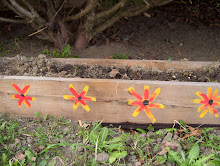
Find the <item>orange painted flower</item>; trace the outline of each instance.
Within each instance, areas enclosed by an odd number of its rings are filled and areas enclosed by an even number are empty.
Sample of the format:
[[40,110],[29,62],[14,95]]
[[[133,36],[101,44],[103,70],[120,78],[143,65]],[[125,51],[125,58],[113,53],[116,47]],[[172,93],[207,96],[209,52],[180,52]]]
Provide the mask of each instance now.
[[153,124],[156,120],[153,115],[149,108],[159,108],[163,109],[166,107],[162,104],[152,103],[159,94],[160,92],[160,88],[157,88],[153,94],[152,94],[150,98],[149,97],[149,86],[145,85],[144,88],[144,99],[138,94],[135,91],[131,86],[128,90],[129,90],[129,92],[139,101],[129,100],[128,103],[130,105],[140,106],[134,111],[133,116],[134,117],[135,117],[144,109],[145,112],[150,119],[152,119],[151,120]]
[[212,95],[212,88],[210,87],[208,87],[207,91],[207,95],[202,93],[198,91],[195,94],[203,99],[193,99],[194,103],[198,103],[203,104],[199,107],[198,107],[197,111],[200,112],[202,111],[201,115],[200,113],[200,118],[203,118],[206,114],[208,111],[210,114],[214,113],[215,117],[218,117],[218,112],[216,108],[215,110],[215,106],[220,106],[220,102],[217,102],[220,100],[220,96],[217,97],[217,95],[219,91],[216,89]]
[[86,96],[88,97],[85,96],[88,91],[89,87],[90,86],[85,86],[83,90],[80,94],[80,95],[77,93],[72,84],[69,84],[69,88],[70,92],[75,96],[65,95],[63,97],[64,99],[71,100],[75,100],[75,102],[73,106],[73,108],[75,111],[78,107],[80,103],[84,109],[88,112],[90,111],[90,109],[86,103],[84,102],[87,101],[96,101],[96,98],[94,97],[90,97]]
[[22,103],[24,102],[24,103],[27,107],[31,107],[31,103],[30,105],[29,100],[34,101],[35,101],[35,98],[33,97],[26,96],[28,89],[29,91],[30,85],[26,85],[22,90],[14,83],[12,84],[13,88],[20,94],[12,95],[10,96],[14,99],[19,99],[18,102],[18,106],[21,106]]

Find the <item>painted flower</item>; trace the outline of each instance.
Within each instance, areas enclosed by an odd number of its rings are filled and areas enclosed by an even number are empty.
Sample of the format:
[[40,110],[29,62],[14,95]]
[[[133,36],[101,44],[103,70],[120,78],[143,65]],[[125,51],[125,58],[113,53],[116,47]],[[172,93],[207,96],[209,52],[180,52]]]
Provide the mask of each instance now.
[[212,92],[212,88],[210,87],[208,87],[207,91],[207,95],[202,93],[198,91],[195,94],[203,99],[193,99],[194,103],[198,103],[203,104],[199,107],[198,107],[197,111],[200,112],[202,111],[201,115],[200,113],[200,118],[203,118],[206,114],[208,111],[210,114],[214,113],[215,117],[218,117],[218,113],[217,109],[215,109],[216,106],[220,106],[220,102],[217,102],[220,100],[220,96],[217,97],[217,95],[219,91],[216,89],[213,94]]
[[26,96],[28,89],[29,91],[30,85],[26,85],[22,90],[14,83],[12,84],[13,88],[20,94],[12,95],[10,96],[14,99],[19,99],[18,102],[18,106],[21,106],[22,103],[24,102],[24,103],[27,107],[31,107],[31,105],[29,101],[29,100],[34,101],[35,101],[35,98],[33,97]]
[[151,111],[150,112],[150,108],[159,108],[163,109],[166,107],[162,104],[153,103],[153,102],[157,96],[158,96],[160,92],[160,88],[157,88],[153,94],[149,98],[149,86],[145,85],[144,88],[144,99],[138,94],[135,91],[131,86],[128,90],[138,101],[133,100],[129,100],[128,103],[129,105],[140,106],[134,111],[133,115],[132,113],[133,117],[135,117],[144,109],[145,112],[150,119],[152,119],[151,120],[153,124],[156,120]]
[[96,98],[94,97],[90,97],[86,96],[88,97],[85,96],[88,91],[89,87],[90,86],[85,86],[82,92],[79,95],[77,92],[74,88],[72,84],[69,84],[69,88],[70,92],[75,96],[68,95],[64,95],[63,98],[69,100],[75,100],[75,102],[73,106],[73,108],[75,111],[78,107],[80,103],[84,109],[88,112],[90,111],[90,109],[86,103],[84,102],[87,101],[96,101]]

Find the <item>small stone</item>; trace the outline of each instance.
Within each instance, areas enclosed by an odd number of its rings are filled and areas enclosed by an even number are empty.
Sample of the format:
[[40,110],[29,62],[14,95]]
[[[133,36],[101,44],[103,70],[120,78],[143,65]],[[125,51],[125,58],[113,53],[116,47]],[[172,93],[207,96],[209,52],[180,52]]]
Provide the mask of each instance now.
[[83,147],[81,146],[77,146],[77,150],[78,152],[82,152],[83,151]]
[[132,163],[136,162],[137,161],[138,161],[135,155],[132,155],[128,157],[128,161]]
[[172,133],[166,133],[168,134],[164,137],[163,142],[169,142],[172,136]]
[[157,141],[157,143],[161,143],[162,142],[162,138],[158,138]]
[[147,134],[143,133],[145,134],[140,134],[139,136],[140,138],[144,138],[147,137]]
[[109,155],[105,152],[104,152],[97,154],[96,162],[97,161],[101,162],[105,162],[109,159]]
[[34,141],[32,137],[27,137],[27,142],[28,144],[32,144]]
[[26,155],[25,155],[20,151],[16,153],[15,158],[19,161],[23,161],[21,160],[25,159]]
[[149,139],[149,138],[153,137],[153,132],[149,131],[147,134],[147,138]]
[[185,44],[181,43],[178,45],[182,46]]
[[46,57],[47,56],[43,54],[39,54],[41,55],[38,55],[38,59],[45,59]]
[[32,72],[33,74],[37,74],[38,73],[38,69],[36,65],[34,68],[33,66]]
[[175,141],[179,139],[179,136],[178,135],[174,135],[173,137],[173,141],[174,139]]

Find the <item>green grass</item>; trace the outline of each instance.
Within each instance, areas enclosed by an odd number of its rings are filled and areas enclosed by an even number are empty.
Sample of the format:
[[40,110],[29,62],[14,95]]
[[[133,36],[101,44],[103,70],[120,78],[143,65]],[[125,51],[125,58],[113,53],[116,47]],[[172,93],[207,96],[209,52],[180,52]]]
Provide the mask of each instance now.
[[[7,166],[24,166],[28,165],[45,166],[45,165],[52,166],[56,164],[71,165],[97,165],[102,163],[96,160],[98,154],[104,152],[109,155],[109,159],[103,164],[108,165],[126,165],[126,157],[129,155],[133,155],[144,165],[149,165],[175,163],[182,166],[195,165],[220,165],[220,146],[219,148],[220,138],[212,132],[215,130],[212,128],[201,128],[201,137],[191,136],[183,140],[179,140],[175,143],[179,143],[180,147],[180,151],[177,151],[170,146],[164,147],[161,144],[155,143],[155,140],[164,138],[164,133],[171,133],[171,140],[178,129],[174,128],[170,128],[163,130],[155,130],[152,125],[146,126],[146,129],[141,129],[124,131],[120,127],[116,128],[103,127],[101,123],[95,122],[91,125],[86,123],[80,126],[75,122],[73,122],[63,117],[58,118],[48,115],[44,115],[44,116],[37,112],[35,112],[36,119],[25,122],[24,119],[10,118],[1,113],[0,122],[0,165]],[[208,148],[212,150],[209,154],[201,155],[202,147]],[[182,136],[191,132],[188,128],[186,124],[181,123],[181,125],[185,125],[186,130],[182,134]],[[165,148],[167,152],[161,156],[157,154],[161,151],[161,148]],[[32,141],[29,144],[22,142],[28,139]],[[152,132],[151,137],[147,137],[148,132]]]
[[71,54],[71,48],[69,44],[68,44],[63,48],[64,49],[59,52],[55,50],[54,49],[52,53],[50,53],[48,49],[43,50],[43,54],[52,56],[54,58],[78,58],[78,56],[70,56]]
[[14,36],[14,37],[9,38],[11,39],[5,40],[0,42],[0,57],[5,56],[6,56],[6,55],[18,50],[19,48],[19,38],[18,36]]

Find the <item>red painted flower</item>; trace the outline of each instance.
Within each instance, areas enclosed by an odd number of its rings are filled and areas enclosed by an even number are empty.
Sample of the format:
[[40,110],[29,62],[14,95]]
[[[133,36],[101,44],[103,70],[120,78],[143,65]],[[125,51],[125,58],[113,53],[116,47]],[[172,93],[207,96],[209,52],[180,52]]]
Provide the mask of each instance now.
[[155,92],[154,92],[150,98],[149,97],[149,86],[145,85],[144,88],[144,99],[138,94],[135,91],[131,86],[128,90],[129,90],[129,92],[139,101],[129,100],[128,103],[130,105],[140,106],[134,111],[133,116],[135,117],[144,109],[145,112],[150,119],[152,119],[151,120],[153,124],[156,120],[153,115],[149,108],[159,108],[163,109],[166,107],[162,104],[152,103],[159,94],[160,92],[160,88],[157,88]]
[[72,84],[69,84],[69,88],[70,92],[75,96],[65,95],[63,97],[64,99],[71,100],[75,100],[75,102],[73,106],[73,108],[75,111],[78,107],[80,103],[86,111],[89,112],[90,110],[90,109],[86,103],[84,102],[87,101],[96,101],[96,98],[94,97],[90,97],[86,96],[88,97],[85,96],[88,91],[89,87],[90,86],[85,86],[83,90],[80,94],[80,95],[77,93]]
[[212,88],[210,87],[208,87],[207,91],[207,95],[202,93],[198,91],[195,94],[203,99],[193,99],[194,103],[198,103],[203,104],[199,107],[198,107],[197,111],[200,112],[203,110],[204,111],[200,114],[200,118],[203,118],[206,114],[208,111],[210,114],[214,113],[215,117],[218,117],[218,112],[216,108],[215,110],[215,106],[220,106],[220,102],[217,102],[220,100],[220,96],[217,97],[217,95],[219,91],[216,89],[212,95]]
[[31,103],[30,105],[29,100],[34,101],[35,101],[35,98],[33,97],[26,96],[28,89],[29,91],[30,85],[26,85],[22,90],[14,83],[12,84],[13,88],[20,94],[12,95],[10,96],[14,99],[19,99],[18,102],[18,106],[21,106],[22,103],[24,102],[24,103],[27,107],[31,107]]

